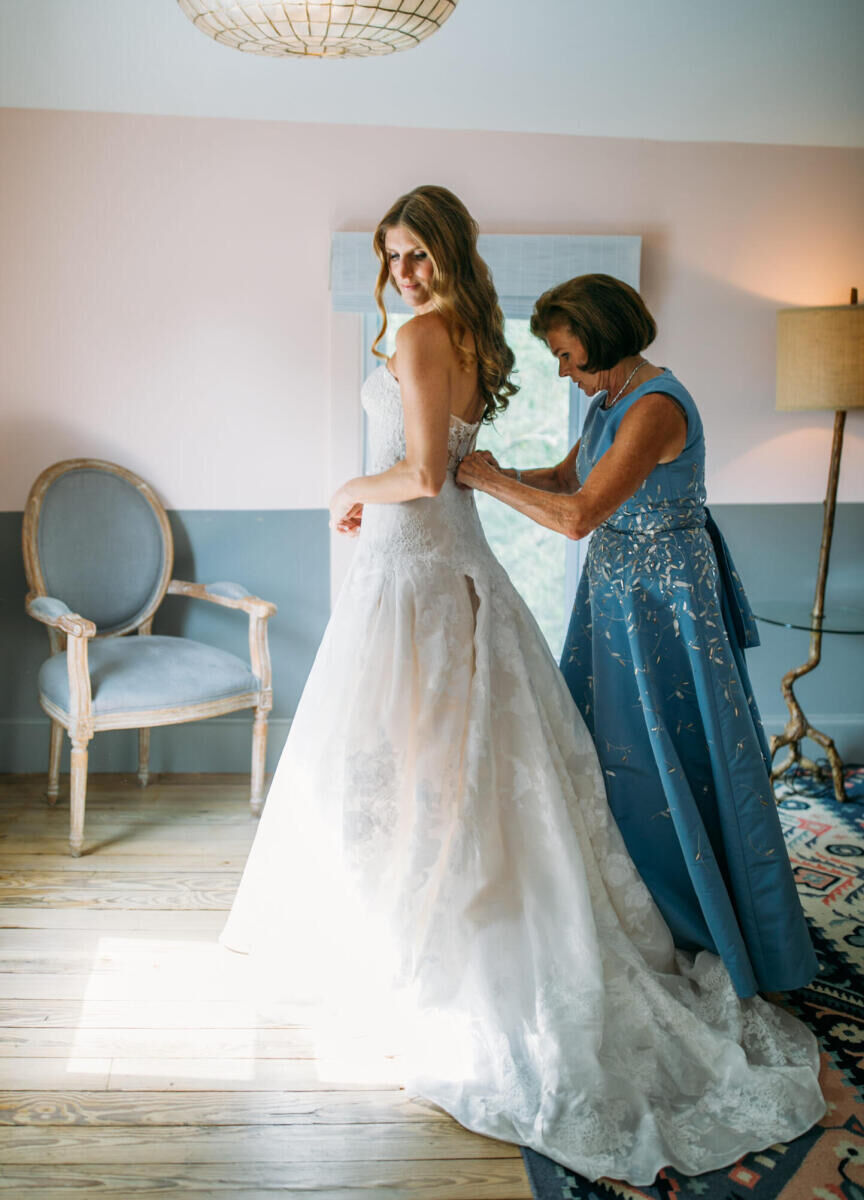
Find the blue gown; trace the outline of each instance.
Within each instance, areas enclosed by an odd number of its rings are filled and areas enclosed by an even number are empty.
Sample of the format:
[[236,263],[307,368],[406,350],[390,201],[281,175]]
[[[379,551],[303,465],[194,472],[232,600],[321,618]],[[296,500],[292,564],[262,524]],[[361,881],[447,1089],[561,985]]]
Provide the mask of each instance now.
[[658,465],[635,494],[592,534],[560,666],[595,741],[612,809],[631,855],[682,949],[707,949],[722,956],[740,996],[802,987],[816,974],[817,964],[796,891],[769,777],[767,746],[744,660],[743,647],[759,645],[753,617],[724,541],[705,508],[703,428],[694,400],[670,371],[645,383],[609,409],[602,408],[606,393],[594,396],[584,426],[576,467],[582,484],[611,444],[623,416],[643,394],[661,392],[675,399],[689,423],[685,448],[674,462]]

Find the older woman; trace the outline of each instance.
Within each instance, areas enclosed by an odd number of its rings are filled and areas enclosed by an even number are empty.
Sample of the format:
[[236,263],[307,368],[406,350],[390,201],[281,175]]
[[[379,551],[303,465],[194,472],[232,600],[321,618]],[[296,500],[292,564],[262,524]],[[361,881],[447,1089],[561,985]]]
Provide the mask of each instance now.
[[805,985],[816,972],[815,958],[798,899],[769,781],[766,744],[744,661],[743,647],[758,644],[752,616],[723,540],[705,507],[703,429],[693,398],[669,370],[652,365],[641,353],[655,338],[656,326],[638,292],[608,275],[585,275],[553,288],[538,299],[530,325],[559,361],[559,375],[571,378],[592,399],[580,441],[558,465],[529,471],[504,470],[484,451],[469,455],[461,465],[458,482],[489,494],[548,527],[576,540],[593,532],[560,667],[594,738],[605,776],[609,802],[636,865],[651,890],[680,948],[710,950],[722,956],[741,996]]

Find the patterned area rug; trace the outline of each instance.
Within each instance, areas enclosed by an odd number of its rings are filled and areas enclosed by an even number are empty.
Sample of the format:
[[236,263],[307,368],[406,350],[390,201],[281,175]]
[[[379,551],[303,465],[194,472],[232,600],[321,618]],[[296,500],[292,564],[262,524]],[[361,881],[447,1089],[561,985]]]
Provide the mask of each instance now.
[[864,766],[846,767],[847,803],[836,802],[831,787],[802,772],[778,785],[779,811],[797,883],[820,962],[820,974],[810,987],[791,993],[784,1002],[815,1031],[823,1051],[821,1083],[829,1108],[820,1124],[794,1142],[744,1157],[730,1168],[690,1178],[669,1169],[660,1173],[652,1187],[637,1187],[605,1179],[592,1183],[528,1149],[522,1149],[535,1200],[820,1200],[864,1200]]

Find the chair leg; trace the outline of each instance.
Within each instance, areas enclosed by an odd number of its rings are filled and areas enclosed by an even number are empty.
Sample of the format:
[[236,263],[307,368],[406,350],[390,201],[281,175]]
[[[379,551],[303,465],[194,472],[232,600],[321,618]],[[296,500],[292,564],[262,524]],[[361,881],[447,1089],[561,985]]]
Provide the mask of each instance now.
[[266,709],[256,708],[253,729],[252,762],[250,808],[254,816],[260,815],[264,802],[264,781],[268,724],[268,714]]
[[70,820],[70,855],[76,858],[80,856],[83,844],[83,839],[87,778],[88,754],[87,748],[88,740],[82,739],[73,739],[71,753]]
[[49,804],[53,806],[56,802],[59,794],[59,778],[61,754],[64,728],[59,722],[52,720],[51,724],[49,758],[49,770],[47,796]]
[[138,779],[141,786],[146,787],[149,781],[150,743],[150,737],[151,731],[149,727],[138,729],[139,764],[138,771]]

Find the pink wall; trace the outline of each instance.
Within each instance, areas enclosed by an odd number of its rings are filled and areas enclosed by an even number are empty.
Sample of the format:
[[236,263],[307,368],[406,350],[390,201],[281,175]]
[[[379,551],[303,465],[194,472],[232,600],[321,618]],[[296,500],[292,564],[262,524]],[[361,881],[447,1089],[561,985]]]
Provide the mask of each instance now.
[[[3,110],[0,114],[0,343],[0,510],[18,510],[38,470],[61,457],[88,455],[118,460],[151,480],[171,508],[312,508],[326,503],[340,422],[331,438],[331,395],[351,378],[357,347],[331,318],[327,285],[331,231],[368,229],[396,195],[419,182],[440,182],[457,190],[489,233],[637,233],[643,235],[643,290],[662,331],[653,357],[676,370],[700,402],[709,438],[709,496],[716,502],[820,501],[825,487],[831,416],[773,412],[774,312],[783,305],[844,303],[851,283],[864,287],[864,151],[290,124],[244,121]],[[850,414],[840,499],[864,501],[864,412]]]

